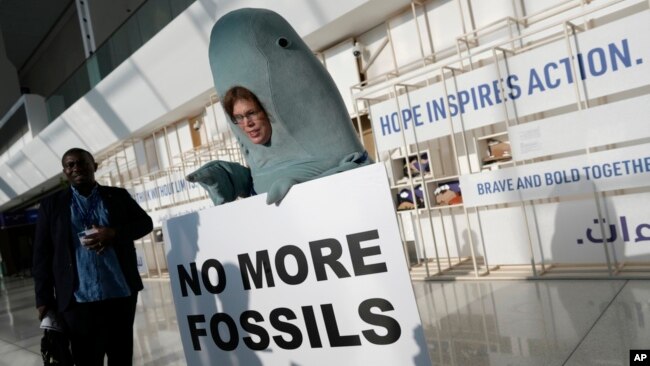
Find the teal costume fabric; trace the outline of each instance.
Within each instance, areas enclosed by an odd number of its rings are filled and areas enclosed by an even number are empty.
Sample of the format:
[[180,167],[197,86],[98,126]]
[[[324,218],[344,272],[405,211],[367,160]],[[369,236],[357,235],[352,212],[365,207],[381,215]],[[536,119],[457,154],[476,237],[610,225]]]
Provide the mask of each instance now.
[[249,168],[231,162],[215,161],[206,164],[187,177],[188,181],[198,182],[208,191],[215,205],[231,201],[239,197],[245,197],[252,192],[267,193],[267,204],[280,202],[292,185],[372,163],[359,141],[342,98],[330,75],[286,20],[276,13],[268,10],[247,8],[230,12],[218,20],[212,30],[209,48],[210,63],[216,90],[222,98],[230,88],[240,85],[256,94],[266,112],[272,127],[271,141],[263,145],[253,144],[235,123],[231,125]]

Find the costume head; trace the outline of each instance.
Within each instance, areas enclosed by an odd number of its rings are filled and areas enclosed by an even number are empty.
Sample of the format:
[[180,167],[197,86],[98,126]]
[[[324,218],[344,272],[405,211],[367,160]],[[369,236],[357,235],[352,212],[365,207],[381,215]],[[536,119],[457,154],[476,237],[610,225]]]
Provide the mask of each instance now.
[[227,14],[218,20],[212,31],[209,49],[210,63],[217,92],[222,99],[230,88],[238,86],[248,89],[256,96],[266,113],[272,127],[272,136],[266,144],[253,144],[237,125],[232,124],[231,128],[238,140],[251,172],[254,188],[257,193],[268,192],[279,181],[286,181],[290,185],[368,163],[365,152],[356,135],[342,98],[332,79],[324,67],[285,19],[273,11],[261,9],[240,9]]

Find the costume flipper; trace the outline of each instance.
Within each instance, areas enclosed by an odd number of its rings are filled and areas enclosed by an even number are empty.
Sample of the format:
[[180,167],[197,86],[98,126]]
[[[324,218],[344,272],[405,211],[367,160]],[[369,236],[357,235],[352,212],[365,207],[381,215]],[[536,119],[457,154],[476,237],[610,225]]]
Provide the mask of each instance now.
[[186,177],[188,181],[197,183],[207,190],[210,197],[215,205],[219,205],[224,203],[233,201],[238,197],[248,197],[252,189],[252,178],[249,169],[239,164],[225,161],[212,161],[207,163],[197,170]]

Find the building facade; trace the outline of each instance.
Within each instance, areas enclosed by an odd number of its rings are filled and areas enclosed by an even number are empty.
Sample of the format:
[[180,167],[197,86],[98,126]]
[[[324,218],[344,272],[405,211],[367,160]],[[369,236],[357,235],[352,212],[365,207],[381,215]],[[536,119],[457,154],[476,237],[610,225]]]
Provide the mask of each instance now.
[[[221,15],[240,7],[266,7],[283,15],[297,30],[331,74],[345,100],[353,123],[369,153],[387,167],[405,254],[415,273],[430,278],[500,276],[504,277],[644,275],[650,268],[650,218],[643,208],[649,200],[647,144],[650,136],[643,119],[649,85],[644,54],[649,42],[645,30],[650,11],[648,0],[491,0],[427,0],[278,1],[160,0],[110,2],[98,0],[61,1],[57,9],[41,9],[58,15],[29,52],[15,47],[18,35],[3,24],[0,51],[0,210],[3,214],[0,247],[6,274],[20,273],[27,265],[34,206],[40,197],[63,186],[59,157],[75,145],[91,151],[99,161],[98,182],[127,188],[154,219],[155,231],[138,243],[143,274],[163,277],[167,271],[161,228],[164,219],[212,206],[203,189],[184,180],[184,176],[208,161],[219,159],[244,163],[213,88],[207,52],[211,27]],[[0,7],[4,24],[13,12],[30,13],[3,3]]]

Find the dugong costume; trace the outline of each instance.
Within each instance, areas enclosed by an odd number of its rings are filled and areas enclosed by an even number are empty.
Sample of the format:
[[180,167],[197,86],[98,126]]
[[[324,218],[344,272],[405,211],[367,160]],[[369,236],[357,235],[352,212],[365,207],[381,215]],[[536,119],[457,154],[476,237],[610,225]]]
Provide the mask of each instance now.
[[249,168],[231,162],[211,161],[187,176],[187,180],[201,184],[209,193],[215,206],[254,193],[267,193],[267,204],[280,202],[292,185],[372,163],[359,141],[341,96],[330,75],[286,20],[275,12],[261,9],[240,9],[227,14],[218,20],[212,30],[209,48],[210,64],[217,93],[222,98],[233,86],[242,86],[255,94],[265,110],[272,127],[271,141],[263,145],[254,145],[237,125],[231,124]]

